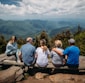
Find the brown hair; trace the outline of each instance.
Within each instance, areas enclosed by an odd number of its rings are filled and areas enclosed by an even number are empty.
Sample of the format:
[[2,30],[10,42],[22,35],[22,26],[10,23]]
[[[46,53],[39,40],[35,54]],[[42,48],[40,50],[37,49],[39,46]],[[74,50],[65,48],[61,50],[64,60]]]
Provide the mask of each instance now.
[[11,36],[10,40],[12,40],[16,41],[17,40],[16,36]]
[[46,40],[44,39],[39,40],[43,42],[42,43],[43,46],[46,45]]
[[42,41],[42,47],[40,47],[44,50],[42,51],[46,51],[48,49],[46,45],[46,40],[44,39],[39,40]]

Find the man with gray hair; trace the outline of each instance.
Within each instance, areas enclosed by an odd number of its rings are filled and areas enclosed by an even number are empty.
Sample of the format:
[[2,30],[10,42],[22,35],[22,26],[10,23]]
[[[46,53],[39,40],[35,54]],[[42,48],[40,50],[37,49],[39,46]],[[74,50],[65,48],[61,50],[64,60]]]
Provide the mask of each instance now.
[[27,43],[23,45],[22,46],[20,50],[21,52],[21,56],[22,60],[25,64],[25,65],[29,66],[34,64],[35,58],[35,47],[31,44],[33,43],[33,39],[30,37],[29,36],[26,40]]

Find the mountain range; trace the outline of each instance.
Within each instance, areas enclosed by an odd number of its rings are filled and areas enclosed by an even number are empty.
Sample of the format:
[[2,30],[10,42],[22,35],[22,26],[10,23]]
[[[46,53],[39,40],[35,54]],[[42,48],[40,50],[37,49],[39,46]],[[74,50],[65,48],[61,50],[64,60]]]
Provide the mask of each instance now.
[[84,24],[85,21],[77,20],[68,20],[70,21],[66,20],[58,20],[60,21],[56,20],[25,20],[19,21],[15,20],[17,21],[8,20],[4,20],[0,19],[0,34],[4,35],[7,39],[8,38],[13,35],[17,35],[15,36],[25,38],[28,36],[30,36],[34,37],[39,34],[40,34],[40,32],[44,31],[42,30],[46,31],[49,36],[53,36],[57,34],[58,33],[59,33],[68,29],[72,31],[73,33],[76,29],[77,30],[79,24],[84,30],[85,22]]

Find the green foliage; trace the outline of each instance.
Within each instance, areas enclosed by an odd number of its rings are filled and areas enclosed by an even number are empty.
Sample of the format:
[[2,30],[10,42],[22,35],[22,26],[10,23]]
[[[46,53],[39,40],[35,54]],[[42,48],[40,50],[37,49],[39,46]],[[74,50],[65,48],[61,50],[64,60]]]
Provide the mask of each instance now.
[[63,44],[63,48],[66,48],[68,45],[68,39],[70,39],[72,35],[70,31],[71,30],[66,30],[68,31],[63,32],[59,34],[58,34],[51,39],[52,44],[53,44],[55,40],[61,40]]
[[17,42],[18,44],[18,48],[20,48],[24,43],[25,45],[25,40],[21,38],[18,38]]
[[79,34],[75,35],[76,43],[76,45],[80,48],[81,54],[81,55],[85,56],[85,31],[81,32]]
[[[0,33],[4,35],[6,39],[10,38],[12,34],[13,35],[17,35],[15,36],[25,38],[28,36],[29,36],[33,37],[38,35],[38,33],[39,35],[41,31],[45,30],[48,34],[48,35],[52,37],[53,36],[61,32],[67,30],[65,29],[70,29],[70,31],[75,32],[77,23],[72,21],[73,22],[69,21],[71,22],[66,21],[68,22],[64,21],[57,21],[43,20],[29,20],[17,21],[13,21],[9,20],[9,21],[0,20]],[[84,23],[85,25],[85,23],[82,22],[81,24],[83,25]]]
[[69,38],[74,37],[75,41],[76,39],[76,44],[80,49],[80,51],[81,55],[85,56],[85,31],[83,30],[82,32],[82,29],[80,27],[79,25],[77,31],[73,34],[69,31],[71,30],[65,31],[67,32],[63,32],[59,34],[58,34],[52,38],[52,44],[56,39],[60,39],[63,43],[63,48],[65,49],[69,44],[68,43],[68,39],[71,39]]
[[0,53],[6,52],[5,51],[6,41],[3,35],[0,35]]
[[45,39],[46,40],[46,44],[50,49],[50,38],[49,38],[47,33],[45,32],[47,31],[43,31],[37,36],[36,36],[35,40],[35,44],[34,44],[37,48],[39,46],[39,42],[41,39]]
[[39,46],[39,37],[37,35],[35,38],[34,45],[36,48]]

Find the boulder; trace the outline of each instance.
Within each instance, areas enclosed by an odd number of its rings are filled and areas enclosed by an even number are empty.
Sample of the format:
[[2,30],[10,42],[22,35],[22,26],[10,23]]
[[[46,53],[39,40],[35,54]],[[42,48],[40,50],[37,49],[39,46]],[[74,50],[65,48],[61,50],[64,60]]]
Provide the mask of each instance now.
[[21,77],[22,74],[23,76],[23,72],[21,68],[16,66],[13,66],[8,69],[0,71],[0,83],[12,83],[16,82],[16,78],[17,78],[19,82],[24,76]]

